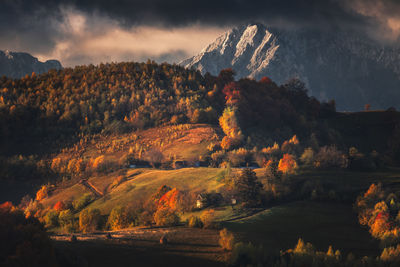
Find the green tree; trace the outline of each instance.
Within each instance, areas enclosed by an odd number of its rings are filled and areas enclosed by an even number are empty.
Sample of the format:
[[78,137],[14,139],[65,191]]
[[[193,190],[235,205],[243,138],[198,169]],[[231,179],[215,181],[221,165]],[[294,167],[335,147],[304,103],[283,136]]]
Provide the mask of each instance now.
[[257,206],[261,204],[261,198],[262,184],[259,182],[255,172],[248,168],[243,169],[240,175],[236,176],[234,180],[234,193],[238,200],[242,202],[247,206]]

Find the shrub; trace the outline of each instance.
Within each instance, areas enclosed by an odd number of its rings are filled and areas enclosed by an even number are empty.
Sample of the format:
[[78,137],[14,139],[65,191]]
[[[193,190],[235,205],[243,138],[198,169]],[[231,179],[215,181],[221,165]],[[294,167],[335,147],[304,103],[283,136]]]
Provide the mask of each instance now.
[[75,222],[74,216],[71,210],[67,209],[68,210],[61,211],[58,218],[59,224],[65,232],[75,232],[77,228]]
[[226,154],[225,151],[221,150],[222,151],[217,151],[211,154],[211,158],[215,166],[217,166],[222,163],[225,159],[226,158]]
[[312,148],[310,147],[308,148],[306,148],[300,158],[300,161],[307,165],[312,165],[314,161],[314,152]]
[[188,226],[192,228],[202,228],[203,226],[203,224],[200,218],[196,216],[193,215],[189,217],[188,222]]
[[311,243],[304,243],[303,239],[299,238],[297,243],[293,251],[293,253],[298,254],[310,254],[314,253],[315,250]]
[[86,207],[87,205],[91,203],[94,199],[93,195],[91,193],[87,193],[83,195],[78,199],[76,200],[72,203],[74,210],[79,211]]
[[163,156],[162,152],[158,149],[155,148],[150,150],[145,153],[144,158],[151,164],[153,168],[160,165],[164,159],[164,154]]
[[49,210],[44,217],[44,219],[46,227],[50,228],[51,227],[57,227],[59,224],[58,219],[58,215],[59,215],[57,211],[53,210]]
[[317,168],[347,168],[348,164],[348,160],[346,156],[334,146],[324,146],[326,147],[322,147],[318,153],[315,158],[314,166]]
[[221,148],[220,144],[212,142],[207,146],[208,151],[210,152],[214,152],[221,149]]
[[32,217],[39,213],[43,208],[42,204],[39,202],[35,200],[31,200],[25,209],[24,213],[27,218],[32,216]]
[[265,165],[265,173],[266,177],[270,180],[273,180],[280,179],[282,175],[282,173],[278,171],[278,164],[277,160],[273,159],[269,159]]
[[245,243],[239,242],[241,243],[236,243],[233,248],[230,258],[230,266],[265,266],[264,261],[260,260],[260,254],[264,254],[261,257],[262,258],[266,257],[262,248],[258,248],[253,245],[250,243]]
[[155,213],[154,216],[154,220],[157,226],[170,226],[177,225],[179,222],[179,217],[175,212],[170,210],[170,209],[164,207],[160,207]]
[[79,216],[79,228],[83,233],[92,232],[98,229],[99,228],[100,218],[101,220],[100,210],[96,209],[86,209],[81,212]]
[[213,225],[215,217],[215,211],[212,209],[211,209],[203,212],[200,217],[202,223],[204,228],[211,228]]
[[219,234],[220,236],[219,243],[221,247],[225,250],[232,250],[234,243],[234,237],[233,233],[230,232],[225,228],[221,230]]
[[265,167],[268,161],[267,157],[262,153],[257,153],[255,154],[254,155],[254,159],[258,166],[262,168]]
[[112,230],[117,230],[129,227],[132,223],[132,218],[131,220],[130,215],[125,207],[117,206],[112,209],[107,221],[107,226]]
[[36,196],[36,200],[39,201],[40,201],[48,197],[48,187],[45,185],[43,185],[37,192]]
[[388,247],[383,250],[380,256],[380,259],[383,261],[400,262],[400,244],[398,244],[397,247]]
[[239,148],[228,153],[228,158],[232,165],[236,167],[240,166],[244,166],[247,164],[245,163],[250,163],[252,159],[252,155],[251,151],[247,150],[243,148]]

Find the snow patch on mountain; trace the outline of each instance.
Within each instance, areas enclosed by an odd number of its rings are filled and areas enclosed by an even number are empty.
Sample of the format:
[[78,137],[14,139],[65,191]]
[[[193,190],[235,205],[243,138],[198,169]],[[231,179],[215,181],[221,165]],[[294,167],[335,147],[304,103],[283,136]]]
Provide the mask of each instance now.
[[236,72],[237,78],[248,77],[256,79],[267,76],[277,83],[281,84],[294,77],[298,78],[305,82],[309,89],[309,93],[321,100],[335,99],[339,110],[361,110],[366,103],[371,104],[373,108],[386,108],[393,106],[400,108],[400,45],[385,46],[353,32],[336,31],[326,32],[315,30],[300,29],[294,30],[284,30],[270,27],[260,24],[249,24],[229,30],[195,56],[179,63],[188,68],[195,68],[204,73],[208,72],[216,76],[222,69],[231,68]]

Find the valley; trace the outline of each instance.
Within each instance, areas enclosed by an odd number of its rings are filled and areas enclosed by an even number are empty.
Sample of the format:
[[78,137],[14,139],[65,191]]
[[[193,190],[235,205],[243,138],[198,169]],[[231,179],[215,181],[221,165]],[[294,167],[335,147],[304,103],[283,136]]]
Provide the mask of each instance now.
[[[1,78],[0,124],[9,126],[1,128],[0,173],[4,201],[0,210],[6,221],[35,224],[53,252],[51,257],[38,257],[38,261],[55,260],[62,266],[108,266],[112,262],[119,267],[135,260],[138,266],[157,266],[167,261],[178,266],[264,265],[294,263],[298,261],[317,262],[323,266],[363,263],[366,259],[377,266],[386,261],[396,263],[399,222],[396,218],[400,208],[397,195],[400,190],[399,153],[400,113],[395,110],[368,110],[357,112],[337,112],[335,102],[321,102],[307,94],[306,85],[297,80],[279,86],[269,78],[235,80],[232,69],[222,70],[218,76],[207,75],[175,65],[148,63],[118,63],[96,66],[84,66],[16,80]],[[17,236],[21,226],[9,226],[2,229],[12,229]]]

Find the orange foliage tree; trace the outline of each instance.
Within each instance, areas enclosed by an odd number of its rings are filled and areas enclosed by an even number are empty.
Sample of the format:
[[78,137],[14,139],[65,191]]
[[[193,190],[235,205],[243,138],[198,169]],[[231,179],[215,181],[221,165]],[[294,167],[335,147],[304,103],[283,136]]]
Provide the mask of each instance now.
[[370,232],[373,237],[378,238],[382,238],[385,234],[386,232],[390,230],[389,215],[389,213],[387,212],[379,212],[376,217],[370,228]]
[[293,174],[297,171],[296,170],[298,167],[297,163],[293,155],[289,154],[284,154],[282,159],[280,159],[278,166],[278,170],[285,174]]
[[37,192],[36,196],[36,200],[39,201],[40,201],[48,197],[48,187],[45,185],[43,185]]

